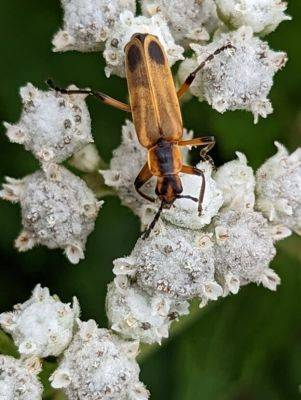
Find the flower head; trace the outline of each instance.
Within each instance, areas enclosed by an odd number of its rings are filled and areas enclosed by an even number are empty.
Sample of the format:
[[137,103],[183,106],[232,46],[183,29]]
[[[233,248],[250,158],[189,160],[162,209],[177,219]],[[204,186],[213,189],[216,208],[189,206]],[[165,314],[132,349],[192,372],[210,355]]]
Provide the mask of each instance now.
[[145,15],[150,16],[154,15],[158,13],[164,17],[168,24],[172,34],[177,42],[186,47],[192,42],[200,42],[207,41],[209,38],[211,33],[217,28],[219,21],[217,16],[215,4],[213,0],[176,0],[172,1],[166,0],[141,0],[142,8]]
[[124,341],[107,329],[99,329],[93,319],[86,322],[79,322],[79,330],[68,348],[65,352],[57,370],[53,374],[50,379],[54,388],[62,388],[69,399],[88,400],[95,400],[99,399],[110,400],[125,400],[129,399],[134,400],[148,400],[148,392],[139,381],[139,367],[135,359],[138,352],[139,342],[131,341]]
[[84,256],[83,250],[88,236],[94,228],[94,223],[102,202],[98,202],[93,193],[82,180],[63,167],[52,165],[45,172],[41,170],[20,180],[13,180],[9,178],[0,193],[1,197],[8,200],[21,202],[23,230],[16,241],[16,247],[21,251],[26,251],[39,243],[50,248],[63,248],[69,260],[73,263],[78,263]]
[[256,206],[270,221],[277,224],[281,224],[295,231],[296,233],[301,234],[301,149],[299,148],[290,155],[285,147],[276,141],[275,143],[278,150],[274,156],[270,158],[260,167],[256,173],[256,191],[257,195]]
[[139,239],[130,256],[115,260],[113,272],[117,275],[126,275],[131,277],[136,280],[138,286],[153,296],[163,296],[175,300],[189,300],[195,297],[201,298],[202,303],[206,303],[208,299],[216,300],[222,293],[222,288],[215,282],[214,273],[214,252],[213,243],[211,239],[213,235],[181,228],[168,224],[159,223],[147,239]]
[[116,277],[114,282],[109,285],[106,302],[106,309],[108,318],[112,329],[128,339],[137,339],[146,343],[152,343],[156,342],[161,343],[162,339],[168,337],[168,333],[171,323],[181,315],[188,313],[188,303],[185,301],[176,301],[160,296],[151,296],[140,288],[135,284],[130,284],[128,277],[121,275]]
[[16,305],[14,311],[0,314],[0,325],[4,330],[12,335],[15,343],[18,347],[20,354],[26,357],[33,356],[41,357],[56,356],[60,355],[70,342],[72,338],[75,319],[79,317],[79,306],[76,298],[73,299],[73,308],[68,304],[64,304],[57,298],[50,295],[48,289],[37,285],[34,290],[31,298],[23,304]]
[[234,49],[229,49],[222,52],[209,61],[205,66],[198,74],[190,89],[191,93],[199,98],[200,101],[206,100],[213,108],[222,113],[229,110],[242,110],[251,111],[254,116],[254,122],[257,122],[259,116],[265,117],[272,112],[272,105],[267,97],[272,87],[274,74],[285,65],[287,59],[286,53],[273,51],[269,48],[267,43],[253,36],[252,29],[244,26],[236,31],[227,33],[220,33],[216,35],[212,43],[205,46],[193,44],[191,46],[195,53],[195,57],[190,60],[185,60],[181,65],[179,72],[180,80],[183,81],[188,75],[195,68],[217,49],[230,43],[236,48]]
[[237,159],[226,163],[220,167],[218,169],[214,175],[214,179],[218,187],[222,191],[224,199],[223,208],[240,209],[253,209],[255,201],[255,196],[254,192],[255,188],[255,177],[252,168],[247,165],[247,160],[245,155],[236,151]]
[[[32,152],[41,163],[62,162],[73,154],[81,149],[87,144],[94,141],[91,135],[91,125],[89,113],[84,100],[87,95],[63,95],[54,91],[40,91],[31,84],[29,82],[26,86],[20,89],[23,106],[23,111],[19,122],[13,125],[6,122],[4,124],[7,130],[6,133],[11,142],[15,142],[24,145],[26,149]],[[74,85],[69,88],[76,88]]]
[[0,355],[0,399],[7,400],[42,400],[42,394],[43,388],[36,375],[40,372],[40,363],[36,360],[32,359],[24,361],[8,356]]
[[263,36],[270,33],[275,30],[282,21],[291,19],[291,17],[285,14],[287,3],[281,0],[216,0],[216,3],[219,15],[226,25],[233,29],[246,25],[251,27],[255,33],[257,33]]
[[229,292],[237,293],[240,286],[251,282],[260,283],[272,290],[276,290],[276,286],[280,283],[280,279],[276,273],[269,269],[269,265],[276,253],[272,231],[267,222],[261,213],[253,211],[243,211],[225,210],[214,218],[213,224],[215,244],[214,249],[216,274],[219,282],[223,285],[225,295]]
[[57,32],[53,39],[54,51],[62,51],[75,50],[85,52],[94,51],[98,51],[102,49],[110,31],[123,11],[127,10],[135,12],[136,8],[136,0],[61,0],[62,5],[64,12],[64,24],[63,29]]

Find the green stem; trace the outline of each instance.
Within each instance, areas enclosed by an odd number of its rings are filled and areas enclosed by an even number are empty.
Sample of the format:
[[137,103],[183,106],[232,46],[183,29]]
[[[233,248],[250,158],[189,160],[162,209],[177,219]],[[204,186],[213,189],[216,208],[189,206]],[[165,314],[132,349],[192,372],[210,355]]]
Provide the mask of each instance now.
[[1,330],[0,331],[0,353],[5,355],[9,355],[14,357],[19,358],[18,352],[16,347],[11,338]]

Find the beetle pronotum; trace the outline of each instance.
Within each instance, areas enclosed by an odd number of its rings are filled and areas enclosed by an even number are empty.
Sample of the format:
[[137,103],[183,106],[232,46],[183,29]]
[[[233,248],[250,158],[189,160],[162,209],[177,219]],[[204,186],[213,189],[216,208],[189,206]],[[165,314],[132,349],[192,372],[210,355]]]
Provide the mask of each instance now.
[[[125,48],[125,68],[130,100],[130,105],[121,102],[98,91],[84,89],[70,90],[56,87],[51,80],[47,81],[50,87],[64,94],[76,94],[84,93],[94,96],[104,103],[125,111],[132,113],[133,120],[139,141],[142,146],[148,149],[148,159],[135,180],[134,185],[138,193],[147,200],[154,202],[155,198],[146,195],[140,188],[153,176],[157,177],[156,193],[161,201],[160,209],[143,237],[147,237],[157,221],[164,206],[169,207],[179,198],[188,198],[194,201],[198,201],[198,212],[202,214],[202,206],[205,190],[205,179],[203,171],[192,166],[183,165],[182,157],[179,146],[203,146],[202,154],[206,159],[206,154],[215,144],[214,137],[210,136],[182,141],[183,127],[179,99],[188,89],[198,72],[203,68],[205,64],[222,51],[234,47],[230,44],[223,46],[207,57],[188,77],[178,91],[176,90],[166,54],[157,37],[149,34],[138,33],[133,35],[130,41]],[[202,180],[199,199],[189,196],[180,195],[183,190],[179,174],[179,172],[201,176]]]

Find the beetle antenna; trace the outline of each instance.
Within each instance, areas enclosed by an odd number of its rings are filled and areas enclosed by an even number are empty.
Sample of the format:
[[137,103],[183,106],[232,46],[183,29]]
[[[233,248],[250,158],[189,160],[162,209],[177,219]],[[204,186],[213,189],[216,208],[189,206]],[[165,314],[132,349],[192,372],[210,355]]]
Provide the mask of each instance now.
[[68,89],[62,88],[56,85],[52,79],[47,79],[45,83],[49,86],[49,88],[55,91],[59,92],[63,94],[89,94],[87,95],[95,94],[89,89]]
[[188,195],[178,195],[177,198],[182,199],[189,199],[195,202],[196,202],[200,201],[196,198],[192,196]]
[[165,202],[163,199],[162,201],[158,211],[157,212],[153,220],[150,224],[146,231],[144,233],[142,237],[143,240],[147,239],[152,231],[156,224],[159,219],[163,209]]

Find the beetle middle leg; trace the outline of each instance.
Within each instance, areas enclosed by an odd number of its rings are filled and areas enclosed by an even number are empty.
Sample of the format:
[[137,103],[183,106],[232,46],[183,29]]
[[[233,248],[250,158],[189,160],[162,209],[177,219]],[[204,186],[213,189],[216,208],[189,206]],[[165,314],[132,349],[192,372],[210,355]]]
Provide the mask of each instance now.
[[221,47],[216,50],[211,54],[193,71],[189,75],[181,86],[177,92],[177,94],[178,98],[182,97],[189,88],[196,77],[197,73],[202,69],[203,69],[206,64],[210,61],[217,55],[223,51],[229,49],[236,49],[233,45],[229,43]]
[[191,166],[183,165],[181,171],[183,173],[200,176],[202,177],[202,182],[199,196],[198,205],[198,209],[199,217],[202,213],[202,209],[203,211],[202,205],[204,197],[206,185],[204,172],[201,170],[195,167]]
[[215,169],[214,161],[213,160],[207,153],[214,147],[215,143],[215,138],[212,136],[203,136],[205,137],[196,138],[189,140],[183,141],[179,141],[178,144],[180,146],[201,146],[203,147],[200,152],[200,156],[203,161],[208,161],[212,166]]
[[103,103],[124,111],[129,112],[131,112],[131,109],[129,105],[124,103],[109,96],[101,92],[88,89],[68,89],[59,87],[55,85],[53,81],[49,79],[49,80],[46,81],[47,85],[52,89],[63,94],[71,95],[74,94],[84,94],[91,95],[95,97]]

